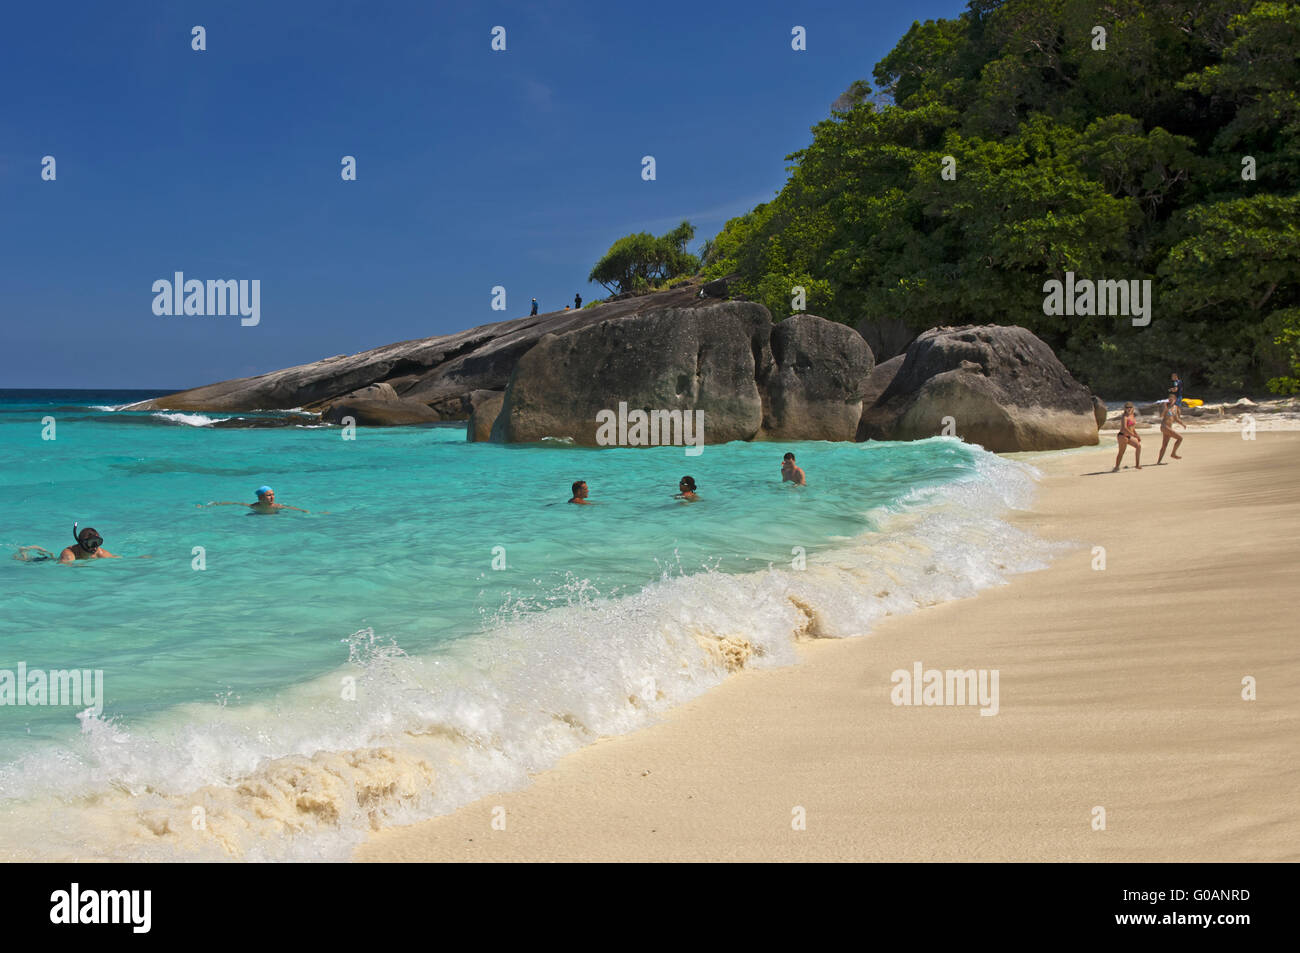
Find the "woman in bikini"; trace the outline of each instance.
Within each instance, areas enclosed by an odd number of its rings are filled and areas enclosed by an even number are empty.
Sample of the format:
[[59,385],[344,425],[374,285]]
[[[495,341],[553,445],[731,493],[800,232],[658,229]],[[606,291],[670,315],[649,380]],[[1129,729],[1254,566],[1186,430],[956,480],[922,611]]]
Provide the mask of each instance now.
[[1128,402],[1124,405],[1120,428],[1117,435],[1118,447],[1116,462],[1112,472],[1118,471],[1127,447],[1131,445],[1135,451],[1135,469],[1141,469],[1140,461],[1141,443],[1140,437],[1136,432],[1137,416],[1135,406],[1132,402]]
[[1166,404],[1163,408],[1160,427],[1163,438],[1162,445],[1159,452],[1157,464],[1161,464],[1167,447],[1171,439],[1175,441],[1171,455],[1171,459],[1181,459],[1178,450],[1183,438],[1176,433],[1173,428],[1176,423],[1186,429],[1186,424],[1182,421],[1178,403],[1178,398],[1176,389],[1171,389]]

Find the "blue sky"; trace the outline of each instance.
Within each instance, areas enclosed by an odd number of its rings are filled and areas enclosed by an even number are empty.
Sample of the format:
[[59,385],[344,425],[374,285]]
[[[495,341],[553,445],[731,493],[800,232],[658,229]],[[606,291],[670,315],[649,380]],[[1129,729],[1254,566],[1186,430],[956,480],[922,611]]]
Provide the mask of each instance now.
[[[11,4],[0,37],[0,288],[0,387],[188,387],[526,314],[533,295],[547,311],[604,293],[585,276],[614,239],[633,231],[663,232],[685,217],[697,226],[696,246],[730,218],[773,196],[785,180],[785,155],[804,146],[838,94],[870,70],[916,19],[956,16],[964,2],[734,3],[290,3],[212,2]],[[243,328],[237,317],[154,316],[152,282],[178,271],[188,278],[261,280],[261,323]],[[357,157],[357,181],[340,179],[342,156]],[[790,50],[794,25],[807,28],[807,52]],[[491,288],[506,287],[508,311],[491,310]],[[491,51],[491,29],[506,27],[507,51]],[[207,51],[190,49],[194,25],[206,27]],[[641,180],[643,155],[656,158],[657,180]],[[55,157],[57,180],[41,181],[41,160]]]

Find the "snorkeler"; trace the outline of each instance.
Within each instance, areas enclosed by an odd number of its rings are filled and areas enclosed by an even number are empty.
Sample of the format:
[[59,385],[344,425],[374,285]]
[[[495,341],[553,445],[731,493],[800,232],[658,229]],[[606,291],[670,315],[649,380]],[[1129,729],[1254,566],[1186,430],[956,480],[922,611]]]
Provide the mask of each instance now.
[[572,484],[571,490],[572,494],[571,498],[568,502],[571,504],[586,505],[593,505],[593,501],[587,499],[589,493],[588,484],[584,481],[577,481]]
[[[75,542],[63,550],[57,558],[58,563],[68,564],[83,560],[106,558],[115,559],[124,558],[103,548],[103,537],[94,529],[89,527],[79,530],[79,524],[74,522],[73,531]],[[53,553],[39,546],[21,546],[13,559],[31,562],[40,562],[56,559]],[[143,555],[138,558],[149,559],[154,557]],[[28,555],[33,551],[37,555]]]
[[696,484],[692,476],[687,475],[682,477],[679,483],[679,493],[674,495],[674,499],[679,499],[685,501],[698,501],[699,499],[696,493]]
[[[89,527],[78,531],[78,523],[73,524],[74,544],[64,549],[57,558],[60,563],[71,563],[79,560],[103,558],[121,558],[103,548],[103,537],[94,529]],[[54,554],[40,546],[22,546],[14,558],[23,561],[37,562],[55,559]],[[35,552],[34,557],[28,552]]]
[[795,462],[795,455],[791,452],[787,452],[784,456],[781,467],[783,482],[790,482],[796,485],[806,485],[806,476],[804,472]]
[[103,548],[103,538],[95,529],[88,527],[78,532],[78,523],[74,523],[74,538],[76,542],[62,551],[59,558],[60,563],[68,563],[84,559],[109,558],[121,558]]
[[308,513],[307,510],[275,502],[275,494],[271,487],[265,485],[256,489],[257,502],[251,504],[231,501],[210,502],[209,504],[201,504],[197,506],[236,505],[248,507],[252,513],[261,514],[273,514],[285,509]]

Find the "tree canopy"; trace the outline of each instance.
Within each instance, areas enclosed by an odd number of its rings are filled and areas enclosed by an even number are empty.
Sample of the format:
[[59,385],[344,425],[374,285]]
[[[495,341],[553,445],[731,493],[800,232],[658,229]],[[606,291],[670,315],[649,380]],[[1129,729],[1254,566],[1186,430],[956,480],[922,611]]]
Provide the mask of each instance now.
[[658,238],[644,231],[617,239],[591,271],[588,282],[597,282],[614,294],[645,288],[654,282],[696,272],[700,266],[700,259],[686,250],[686,244],[694,238],[695,228],[687,221],[683,221],[679,226]]
[[[975,0],[955,19],[916,23],[874,70],[877,96],[860,80],[813,129],[812,143],[789,156],[789,179],[777,198],[728,223],[713,242],[705,275],[742,274],[742,289],[779,316],[788,313],[793,286],[805,288],[808,310],[845,323],[899,318],[917,332],[933,326],[972,323],[1018,324],[1043,337],[1079,378],[1100,392],[1122,394],[1157,388],[1177,369],[1189,385],[1217,390],[1300,387],[1300,215],[1300,3],[1199,0]],[[1144,328],[1114,316],[1044,315],[1043,283],[1068,271],[1092,279],[1153,280],[1152,324]]]

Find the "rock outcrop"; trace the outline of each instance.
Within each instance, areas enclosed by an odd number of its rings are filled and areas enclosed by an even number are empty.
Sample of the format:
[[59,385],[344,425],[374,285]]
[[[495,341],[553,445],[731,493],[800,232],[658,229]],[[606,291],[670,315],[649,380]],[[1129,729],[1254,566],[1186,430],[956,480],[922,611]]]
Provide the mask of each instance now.
[[621,403],[630,411],[703,411],[705,424],[704,443],[753,439],[763,424],[763,403],[755,370],[768,366],[771,319],[765,308],[751,303],[714,301],[703,307],[662,309],[542,338],[518,363],[505,392],[500,437],[508,442],[532,442],[546,437],[568,439],[580,445],[597,446],[597,414],[607,410],[617,414]]
[[1050,450],[1096,444],[1098,427],[1090,392],[1074,379],[1044,342],[1020,327],[982,326],[933,329],[922,334],[909,346],[898,373],[874,405],[864,412],[861,433],[869,439],[912,440],[940,435],[946,419],[951,417],[957,436],[995,452]]
[[504,401],[504,393],[500,391],[477,390],[471,396],[472,410],[467,429],[467,442],[489,442],[492,438],[493,428],[500,414]]
[[874,367],[872,351],[858,333],[846,326],[813,315],[802,314],[791,316],[772,327],[769,344],[773,363],[765,378],[764,439],[803,440],[854,440],[862,413],[864,388]]
[[322,414],[322,420],[328,423],[343,424],[346,418],[351,418],[358,426],[404,426],[437,423],[442,419],[438,413],[427,405],[416,401],[398,399],[394,400],[359,398],[345,398],[329,404]]
[[[491,438],[516,443],[550,438],[568,439],[580,445],[598,444],[598,413],[703,412],[705,443],[758,439],[805,440],[854,440],[862,410],[861,392],[875,362],[868,347],[852,329],[812,315],[795,315],[774,326],[766,309],[755,302],[713,302],[687,309],[667,308],[544,338],[521,359],[510,382]],[[652,443],[679,442],[652,429],[647,437]],[[475,421],[476,434],[486,431],[490,425]]]
[[444,420],[466,419],[473,410],[469,397],[476,389],[503,390],[518,359],[548,333],[560,333],[650,310],[674,306],[687,308],[716,302],[698,298],[698,287],[688,286],[671,291],[606,303],[578,311],[560,311],[484,325],[453,334],[406,341],[349,355],[340,355],[252,377],[211,384],[138,403],[129,409],[230,412],[300,408],[320,412],[341,398],[385,399],[386,392],[362,393],[375,385],[387,385],[395,398],[427,404]]

